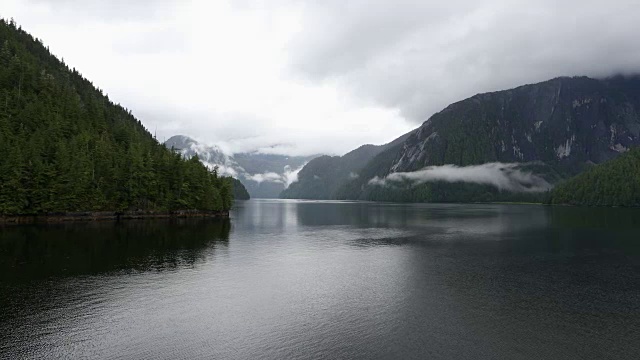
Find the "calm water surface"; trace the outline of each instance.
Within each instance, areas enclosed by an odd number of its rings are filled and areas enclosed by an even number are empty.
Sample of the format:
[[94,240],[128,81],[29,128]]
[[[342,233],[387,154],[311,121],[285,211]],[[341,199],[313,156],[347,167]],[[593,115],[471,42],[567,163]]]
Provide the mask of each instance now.
[[0,228],[0,358],[265,359],[357,359],[382,358],[479,359],[640,359],[640,209],[591,209],[506,205],[421,205],[253,200],[238,204],[230,221],[142,221]]

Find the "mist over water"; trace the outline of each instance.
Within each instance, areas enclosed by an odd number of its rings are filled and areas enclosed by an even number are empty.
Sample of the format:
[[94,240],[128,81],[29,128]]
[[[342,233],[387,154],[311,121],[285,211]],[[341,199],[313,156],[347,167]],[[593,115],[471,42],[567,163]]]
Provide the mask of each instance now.
[[432,166],[413,172],[398,172],[390,174],[383,178],[375,177],[369,181],[369,185],[388,186],[392,186],[396,183],[408,181],[415,185],[431,182],[443,181],[452,183],[457,182],[471,183],[485,185],[490,185],[502,190],[513,192],[542,192],[550,190],[553,187],[543,178],[530,172],[522,170],[521,167],[528,164],[510,163],[502,163],[497,162],[463,167],[452,165]]
[[360,359],[392,358],[571,359],[635,359],[640,352],[640,250],[638,239],[638,209],[592,209],[533,206],[453,204],[449,205],[255,200],[237,203],[230,221],[139,221],[0,228],[0,358],[129,358],[312,359],[337,358]]

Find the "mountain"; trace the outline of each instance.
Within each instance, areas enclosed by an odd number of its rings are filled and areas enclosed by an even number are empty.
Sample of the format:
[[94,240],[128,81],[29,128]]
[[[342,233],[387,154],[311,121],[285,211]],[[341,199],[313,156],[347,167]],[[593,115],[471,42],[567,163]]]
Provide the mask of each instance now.
[[[426,121],[403,141],[387,148],[368,161],[352,178],[339,186],[333,197],[343,199],[402,201],[477,201],[515,200],[519,198],[541,200],[542,196],[529,193],[514,197],[491,186],[462,183],[429,182],[418,185],[404,183],[394,187],[373,185],[369,182],[375,178],[383,178],[393,173],[417,171],[426,167],[449,164],[465,166],[489,163],[520,163],[536,168],[537,173],[552,183],[579,173],[590,166],[615,158],[634,146],[640,145],[640,77],[617,77],[605,79],[593,79],[585,77],[564,77],[503,91],[479,94],[465,100],[452,104]],[[324,174],[313,174],[320,177]]]
[[635,148],[613,160],[593,166],[584,172],[558,185],[552,192],[550,203],[555,204],[584,205],[591,206],[640,206],[640,148]]
[[151,135],[130,111],[114,103],[90,82],[50,53],[41,42],[16,26],[14,22],[0,20],[0,154],[0,215],[44,214],[54,212],[143,210],[148,211],[165,211],[188,209],[220,211],[229,209],[232,201],[231,181],[210,172],[198,161],[186,160],[168,150]]
[[235,162],[232,157],[227,156],[218,146],[201,144],[188,136],[180,135],[176,135],[168,139],[164,144],[168,148],[178,152],[185,158],[189,159],[197,155],[199,160],[208,168],[212,169],[217,165],[219,174],[227,175],[236,178],[238,177],[238,169],[241,169],[241,166]]
[[299,171],[297,181],[293,183],[281,193],[280,197],[293,199],[297,198],[304,199],[334,199],[338,188],[343,184],[354,178],[358,177],[358,173],[370,160],[383,151],[402,143],[411,133],[402,136],[387,144],[378,146],[369,144],[360,147],[342,156],[321,156],[312,160]]
[[165,147],[177,149],[186,159],[197,155],[201,162],[211,169],[217,166],[220,174],[231,176],[239,180],[253,198],[277,198],[282,191],[292,182],[296,179],[297,173],[305,164],[316,156],[292,156],[272,154],[263,154],[255,152],[247,153],[227,154],[219,146],[203,144],[189,137],[182,135],[177,135],[172,137],[165,142]]
[[389,171],[413,171],[426,166],[446,164],[468,165],[494,161],[507,162],[522,162],[541,161],[551,165],[557,165],[572,172],[579,172],[586,164],[603,162],[612,159],[632,146],[640,144],[640,77],[621,77],[599,80],[582,77],[568,78],[564,77],[532,85],[526,85],[510,90],[481,94],[451,105],[425,122],[405,143],[390,165]]

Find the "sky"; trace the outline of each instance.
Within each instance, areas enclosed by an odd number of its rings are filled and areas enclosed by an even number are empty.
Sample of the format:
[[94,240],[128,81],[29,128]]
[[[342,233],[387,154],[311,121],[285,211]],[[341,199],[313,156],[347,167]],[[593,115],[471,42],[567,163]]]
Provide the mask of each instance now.
[[251,151],[292,155],[331,154],[341,155],[365,143],[383,144],[415,128],[449,104],[482,92],[500,90],[561,76],[605,77],[620,73],[637,73],[640,69],[640,46],[638,41],[640,4],[636,1],[544,0],[535,1],[465,0],[429,1],[259,0],[1,0],[0,17],[12,18],[28,32],[44,41],[51,51],[107,93],[111,99],[127,108],[161,141],[179,133],[206,143],[214,143],[231,153]]

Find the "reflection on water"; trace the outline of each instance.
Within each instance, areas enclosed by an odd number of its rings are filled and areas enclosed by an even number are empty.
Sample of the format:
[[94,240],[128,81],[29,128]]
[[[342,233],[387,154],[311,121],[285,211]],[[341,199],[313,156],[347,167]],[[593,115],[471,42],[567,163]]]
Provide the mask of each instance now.
[[175,268],[179,265],[191,265],[204,259],[204,251],[214,249],[217,243],[227,244],[231,223],[227,220],[202,220],[179,219],[177,220],[161,220],[129,221],[120,223],[106,222],[37,226],[33,225],[0,227],[0,280],[7,281],[48,277],[55,275],[72,275],[94,274],[121,269],[135,269],[141,271],[155,269],[161,270]]
[[250,358],[506,358],[593,358],[638,358],[640,331],[640,209],[593,209],[503,205],[452,205],[254,200],[238,203],[230,221],[151,221],[0,228],[0,358]]
[[[139,301],[139,297],[151,290],[154,296],[161,296],[162,276],[152,274],[188,269],[205,260],[221,247],[227,247],[230,225],[228,220],[155,220],[151,221],[104,222],[39,226],[20,226],[0,227],[0,306],[3,310],[0,316],[0,359],[5,352],[13,357],[74,357],[68,349],[81,345],[84,338],[100,336],[106,339],[119,329],[107,325],[111,322],[118,321],[126,323],[126,316],[135,316],[127,304],[130,300]],[[70,343],[68,338],[73,338],[75,343]],[[139,274],[147,274],[142,279]]]

